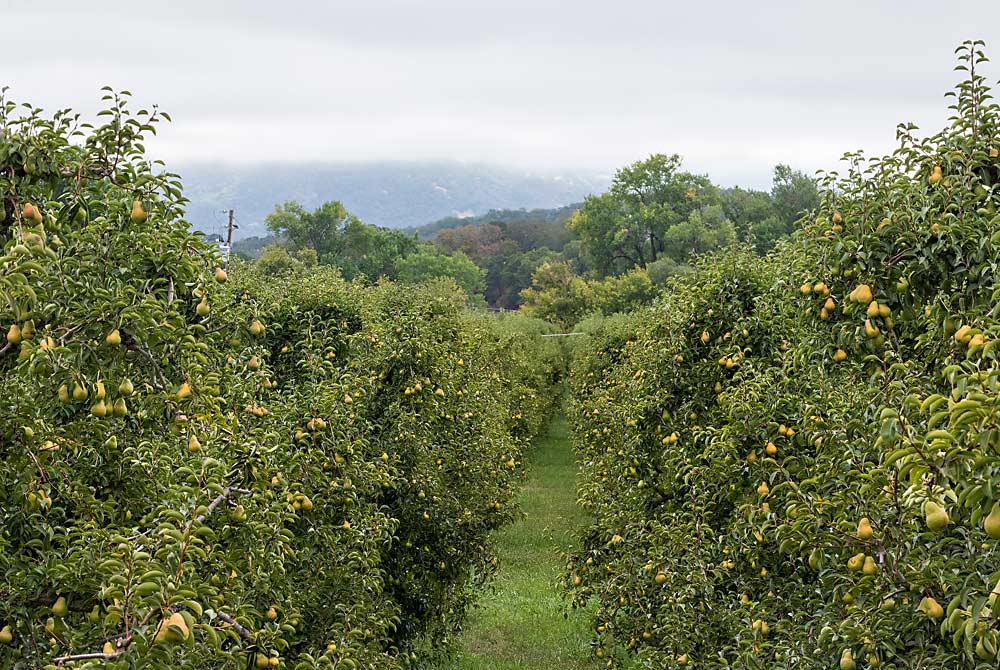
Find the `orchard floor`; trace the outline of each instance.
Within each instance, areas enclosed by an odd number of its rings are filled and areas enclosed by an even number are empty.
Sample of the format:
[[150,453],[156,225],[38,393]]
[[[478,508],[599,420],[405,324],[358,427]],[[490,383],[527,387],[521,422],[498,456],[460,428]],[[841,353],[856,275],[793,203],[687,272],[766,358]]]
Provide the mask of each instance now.
[[559,581],[565,562],[560,553],[573,548],[574,531],[585,523],[585,517],[576,504],[576,465],[564,415],[560,411],[551,419],[546,431],[528,453],[529,477],[520,494],[520,503],[526,517],[497,535],[501,564],[495,592],[485,595],[472,613],[460,640],[452,670],[581,670],[600,667],[590,657],[585,613],[569,611],[567,600],[561,595]]

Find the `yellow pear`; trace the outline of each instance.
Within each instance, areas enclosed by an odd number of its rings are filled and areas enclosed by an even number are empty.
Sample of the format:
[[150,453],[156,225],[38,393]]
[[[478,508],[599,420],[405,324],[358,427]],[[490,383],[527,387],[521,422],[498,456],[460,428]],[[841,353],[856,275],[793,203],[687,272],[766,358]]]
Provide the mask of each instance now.
[[[164,617],[160,622],[154,640],[157,642],[180,642],[186,640],[191,633],[184,618],[180,613],[174,612],[168,617]],[[177,631],[170,627],[176,627]]]
[[825,302],[823,306],[828,312],[834,311],[835,307],[835,302],[832,298],[828,297]]
[[91,414],[99,418],[103,418],[107,416],[108,410],[106,405],[103,399],[97,401],[91,408]]
[[102,381],[98,381],[95,386],[95,398],[98,400],[103,400],[106,396],[106,389]]
[[265,328],[263,324],[256,318],[252,323],[250,327],[250,333],[254,336],[259,336],[264,332]]
[[188,446],[188,450],[192,452],[196,452],[201,450],[201,444],[196,435],[192,434],[189,439]]
[[859,522],[857,530],[857,535],[861,540],[866,541],[870,540],[874,534],[872,527],[868,518],[866,517],[862,517]]
[[849,297],[851,301],[867,305],[871,303],[873,299],[873,294],[871,288],[865,284],[861,284],[854,289]]
[[124,398],[118,398],[113,405],[112,412],[115,417],[120,418],[126,416],[127,412],[127,406]]
[[87,399],[88,395],[86,388],[77,382],[74,386],[72,394],[73,399],[77,401],[83,401]]
[[228,275],[226,271],[220,267],[215,268],[214,278],[216,282],[223,283],[228,280]]
[[197,306],[196,311],[197,315],[203,317],[207,316],[210,312],[210,307],[206,296],[203,296]]
[[839,664],[840,670],[856,670],[856,663],[853,657],[853,651],[849,648],[845,648],[842,653]]
[[258,670],[265,670],[270,667],[270,662],[268,657],[261,654],[257,654],[255,658],[255,668]]
[[70,397],[68,388],[66,384],[61,384],[58,390],[58,397],[61,403],[69,403],[71,399]]
[[266,614],[267,618],[271,620],[275,620],[278,616],[276,611],[274,607],[272,605],[268,610]]
[[862,570],[863,574],[868,575],[873,575],[877,573],[877,566],[872,556],[866,556],[863,565]]
[[134,387],[131,381],[126,378],[120,384],[118,388],[119,394],[126,397],[131,396],[134,391]]
[[955,341],[962,343],[967,342],[972,338],[968,334],[972,327],[968,325],[963,325],[955,332],[954,337]]
[[22,339],[22,334],[21,329],[19,325],[15,323],[10,326],[6,336],[7,342],[11,344],[19,344]]
[[928,177],[928,182],[933,185],[938,183],[942,177],[942,169],[940,165],[935,165],[932,169],[931,173]]
[[102,653],[106,655],[115,654],[117,649],[111,641],[106,641],[103,646]]
[[1000,503],[995,503],[993,506],[989,514],[983,521],[984,529],[989,537],[996,539],[1000,539]]
[[813,287],[813,291],[818,294],[823,295],[829,295],[829,290],[827,286],[824,282],[817,282]]
[[950,520],[947,511],[935,502],[928,500],[925,505],[925,520],[929,529],[936,532],[944,530],[948,525]]
[[145,222],[148,216],[139,199],[133,201],[130,217],[132,221],[138,223]]
[[5,625],[0,631],[0,644],[9,644],[13,639],[13,634],[10,625]]
[[182,399],[191,395],[192,389],[189,383],[185,381],[179,387],[176,395],[178,399]]
[[255,355],[248,360],[247,367],[251,370],[258,370],[260,366],[258,357]]
[[[871,321],[868,319],[866,319],[864,325],[865,334],[869,338],[874,338],[878,336],[880,332],[878,328],[872,325]],[[875,305],[874,301],[872,304]]]
[[927,596],[927,597],[922,598],[918,606],[917,611],[922,613],[927,617],[936,619],[940,618],[944,615],[944,611],[941,605],[932,597]]
[[118,329],[116,328],[109,333],[106,337],[106,343],[111,346],[116,346],[120,345],[122,341],[120,333]]
[[52,614],[57,617],[61,618],[66,616],[69,612],[65,597],[59,596],[55,602],[52,607]]
[[847,565],[848,569],[852,572],[856,572],[862,569],[866,556],[864,553],[859,553],[849,558]]
[[835,362],[841,362],[847,359],[847,353],[842,349],[838,348],[832,357]]
[[869,305],[866,313],[869,318],[874,318],[878,317],[880,313],[880,309],[878,301],[873,300]]
[[803,295],[807,295],[811,293],[812,288],[812,284],[808,283],[803,283],[800,287],[800,291]]

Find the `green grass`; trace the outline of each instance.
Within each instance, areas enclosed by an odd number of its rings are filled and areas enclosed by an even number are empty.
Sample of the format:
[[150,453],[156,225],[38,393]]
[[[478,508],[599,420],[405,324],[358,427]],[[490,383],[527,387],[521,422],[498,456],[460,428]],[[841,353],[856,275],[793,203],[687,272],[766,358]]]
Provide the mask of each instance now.
[[599,667],[590,657],[586,616],[583,612],[571,612],[558,584],[565,563],[561,553],[573,548],[575,530],[587,521],[576,503],[576,466],[564,416],[559,412],[551,421],[546,432],[528,453],[529,476],[520,494],[520,504],[527,517],[497,534],[501,562],[495,592],[484,595],[479,606],[472,612],[460,639],[452,670],[580,670]]

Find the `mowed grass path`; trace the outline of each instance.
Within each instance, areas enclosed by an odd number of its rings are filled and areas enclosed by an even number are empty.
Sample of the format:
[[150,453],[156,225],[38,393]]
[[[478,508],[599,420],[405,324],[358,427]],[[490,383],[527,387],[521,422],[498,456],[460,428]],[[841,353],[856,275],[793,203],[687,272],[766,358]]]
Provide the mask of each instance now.
[[561,594],[559,582],[565,563],[560,553],[574,547],[574,531],[587,521],[576,503],[576,465],[564,414],[557,412],[543,435],[528,452],[529,476],[520,494],[520,504],[527,517],[498,533],[497,539],[501,563],[495,592],[483,596],[480,607],[473,610],[458,644],[458,652],[451,668],[457,670],[580,670],[600,667],[590,657],[585,613],[568,611],[568,604]]

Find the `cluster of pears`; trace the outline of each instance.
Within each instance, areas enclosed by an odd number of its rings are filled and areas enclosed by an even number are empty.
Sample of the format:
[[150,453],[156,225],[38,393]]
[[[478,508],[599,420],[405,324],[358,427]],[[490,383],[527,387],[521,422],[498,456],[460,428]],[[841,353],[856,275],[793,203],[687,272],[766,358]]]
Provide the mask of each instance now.
[[312,509],[314,505],[310,498],[301,492],[289,492],[287,495],[287,500],[295,511],[303,510],[308,511]]
[[[100,380],[96,382],[94,390],[94,402],[89,410],[94,417],[103,418],[110,416],[121,418],[127,415],[128,409],[125,398],[131,396],[134,391],[134,387],[131,381],[126,378],[121,381],[118,387],[119,397],[112,403],[107,396],[104,382]],[[81,381],[75,381],[71,390],[65,383],[60,386],[57,392],[60,402],[67,404],[74,402],[85,402],[90,397],[90,393]]]
[[984,334],[981,330],[973,328],[971,325],[965,324],[958,328],[954,335],[955,341],[966,346],[970,349],[984,346],[987,341]]

